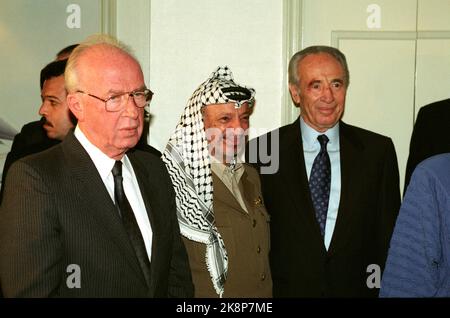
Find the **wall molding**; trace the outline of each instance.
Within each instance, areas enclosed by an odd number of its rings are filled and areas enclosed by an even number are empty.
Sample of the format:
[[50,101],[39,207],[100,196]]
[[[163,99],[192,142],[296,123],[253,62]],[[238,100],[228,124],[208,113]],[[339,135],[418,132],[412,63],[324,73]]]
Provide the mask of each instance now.
[[117,36],[117,0],[101,0],[101,32],[104,34],[108,34],[115,37]]
[[291,57],[297,52],[303,48],[303,39],[302,35],[303,31],[302,17],[303,7],[303,0],[283,0],[283,21],[282,66],[282,98],[281,103],[282,107],[281,116],[281,125],[285,125],[293,122],[299,116],[299,109],[294,106],[289,93],[288,84],[288,65]]
[[415,58],[416,62],[414,69],[414,74],[413,115],[412,124],[414,125],[416,119],[417,109],[416,101],[417,89],[417,61],[418,57],[417,52],[417,40],[450,40],[450,31],[444,30],[435,30],[431,31],[331,31],[331,46],[338,48],[341,40],[395,40],[400,41],[404,40],[409,41],[414,41],[416,46]]
[[432,39],[450,39],[450,31],[443,31],[438,30],[434,31],[368,31],[331,31],[331,45],[334,47],[339,48],[339,41],[342,40],[409,40]]

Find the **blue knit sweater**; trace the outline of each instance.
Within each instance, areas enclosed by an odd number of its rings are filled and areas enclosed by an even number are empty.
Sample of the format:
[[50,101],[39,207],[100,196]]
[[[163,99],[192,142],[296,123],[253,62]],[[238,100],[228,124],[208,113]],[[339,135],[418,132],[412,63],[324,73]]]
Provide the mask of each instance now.
[[380,297],[450,297],[450,153],[435,156],[426,160],[419,165],[414,172],[399,214],[392,238],[387,261],[381,284]]

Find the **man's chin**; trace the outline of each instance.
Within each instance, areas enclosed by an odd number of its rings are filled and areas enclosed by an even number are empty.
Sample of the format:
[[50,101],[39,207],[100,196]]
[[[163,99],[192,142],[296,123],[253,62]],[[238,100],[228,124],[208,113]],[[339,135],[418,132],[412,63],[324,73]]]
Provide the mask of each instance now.
[[130,149],[135,147],[138,144],[139,138],[134,137],[130,137],[123,140],[123,141],[118,148],[126,149]]
[[45,129],[46,133],[46,136],[50,139],[57,139],[56,137],[58,136],[52,131]]
[[232,147],[234,148],[226,148],[223,153],[215,153],[214,156],[216,159],[223,163],[231,163],[236,156],[239,155],[239,154],[236,147]]

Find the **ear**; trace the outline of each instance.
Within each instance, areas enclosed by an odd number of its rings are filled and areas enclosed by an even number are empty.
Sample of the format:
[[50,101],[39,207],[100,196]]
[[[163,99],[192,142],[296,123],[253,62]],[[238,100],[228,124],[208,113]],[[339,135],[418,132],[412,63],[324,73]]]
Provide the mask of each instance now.
[[289,89],[291,96],[292,99],[296,107],[299,107],[300,103],[300,97],[299,90],[298,86],[297,86],[293,84],[289,84]]
[[82,103],[81,103],[79,94],[73,93],[69,93],[67,96],[67,103],[70,110],[77,119],[79,123],[80,122],[84,121],[84,108]]

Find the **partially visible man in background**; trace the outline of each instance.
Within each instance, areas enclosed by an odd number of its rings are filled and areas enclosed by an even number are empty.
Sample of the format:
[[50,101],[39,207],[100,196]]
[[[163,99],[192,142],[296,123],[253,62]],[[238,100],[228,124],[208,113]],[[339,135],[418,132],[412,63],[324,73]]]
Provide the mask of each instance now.
[[419,110],[412,134],[410,144],[409,156],[408,158],[405,179],[404,193],[406,193],[412,174],[417,165],[424,160],[430,157],[438,154],[450,152],[450,134],[448,131],[448,126],[450,122],[450,98],[439,101],[424,106]]
[[41,70],[40,77],[41,98],[42,103],[38,113],[42,116],[41,120],[28,123],[22,127],[21,132],[15,136],[11,149],[6,158],[2,175],[2,185],[0,193],[0,205],[2,201],[7,173],[12,163],[25,156],[43,151],[59,143],[67,135],[68,131],[74,127],[76,120],[70,112],[66,100],[67,95],[64,80],[64,71],[67,63],[67,59],[51,62]]

